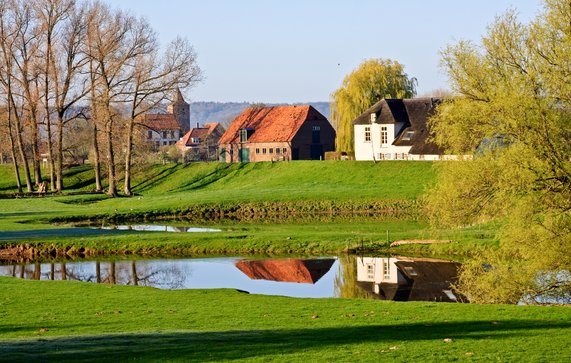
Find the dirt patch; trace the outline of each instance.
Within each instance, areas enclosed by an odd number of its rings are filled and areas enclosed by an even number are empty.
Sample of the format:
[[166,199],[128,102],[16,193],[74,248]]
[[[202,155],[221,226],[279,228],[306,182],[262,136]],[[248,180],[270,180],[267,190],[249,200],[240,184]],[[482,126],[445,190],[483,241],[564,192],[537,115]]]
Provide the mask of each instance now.
[[425,244],[423,245],[430,244],[443,244],[452,243],[452,240],[397,240],[399,241],[395,241],[390,244],[390,247],[394,247],[403,245],[418,244]]

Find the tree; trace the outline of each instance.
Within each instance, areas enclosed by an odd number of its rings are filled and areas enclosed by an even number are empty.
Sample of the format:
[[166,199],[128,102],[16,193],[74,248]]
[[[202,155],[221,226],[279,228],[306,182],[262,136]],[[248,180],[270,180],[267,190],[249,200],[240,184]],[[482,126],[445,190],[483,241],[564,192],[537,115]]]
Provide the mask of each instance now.
[[416,96],[416,78],[410,78],[404,71],[404,66],[397,62],[389,59],[372,59],[364,62],[355,70],[344,78],[342,86],[331,95],[331,116],[333,125],[337,132],[336,147],[337,151],[353,152],[354,148],[352,121],[374,104],[383,98],[408,98]]
[[[521,24],[513,10],[495,19],[481,45],[461,41],[443,51],[442,63],[450,77],[452,89],[459,96],[443,102],[431,122],[435,140],[455,155],[479,150],[472,160],[443,164],[438,183],[427,195],[427,207],[433,225],[441,227],[470,225],[492,220],[502,221],[499,236],[502,248],[464,265],[459,287],[472,301],[515,303],[523,299],[532,301],[546,291],[563,291],[571,289],[571,279],[558,272],[571,268],[571,256],[568,252],[571,245],[571,97],[571,71],[568,66],[571,55],[571,8],[566,0],[546,0],[544,12],[529,24]],[[490,139],[500,139],[500,143],[490,143]]]

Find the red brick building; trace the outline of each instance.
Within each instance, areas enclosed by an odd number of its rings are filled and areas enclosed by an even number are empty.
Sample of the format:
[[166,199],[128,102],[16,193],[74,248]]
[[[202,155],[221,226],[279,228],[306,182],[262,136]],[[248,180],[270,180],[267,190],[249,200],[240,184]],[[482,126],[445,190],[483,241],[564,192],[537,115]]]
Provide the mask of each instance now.
[[319,160],[324,158],[324,152],[333,151],[335,146],[335,131],[327,119],[311,106],[284,106],[248,108],[235,119],[219,140],[220,161],[231,162],[247,162],[293,160]]
[[200,127],[192,128],[189,132],[184,135],[180,140],[176,142],[176,146],[180,151],[188,156],[188,160],[195,161],[210,161],[217,160],[218,142],[225,130],[219,123],[207,123]]

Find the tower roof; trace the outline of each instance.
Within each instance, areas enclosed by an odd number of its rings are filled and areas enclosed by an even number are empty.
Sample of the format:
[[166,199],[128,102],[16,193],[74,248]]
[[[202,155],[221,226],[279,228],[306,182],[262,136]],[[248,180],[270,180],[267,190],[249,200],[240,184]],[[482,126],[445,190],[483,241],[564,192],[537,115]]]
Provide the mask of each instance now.
[[175,96],[173,103],[174,104],[184,104],[188,105],[188,104],[185,100],[180,90],[181,89],[177,87],[176,89]]

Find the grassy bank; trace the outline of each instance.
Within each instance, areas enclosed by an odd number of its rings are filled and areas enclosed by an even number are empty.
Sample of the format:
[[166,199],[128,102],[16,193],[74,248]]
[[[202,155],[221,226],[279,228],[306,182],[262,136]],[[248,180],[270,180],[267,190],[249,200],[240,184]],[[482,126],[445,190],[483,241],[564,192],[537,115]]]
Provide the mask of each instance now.
[[[304,162],[232,164],[213,163],[173,164],[139,167],[133,184],[136,197],[109,199],[102,194],[88,194],[0,199],[0,246],[29,245],[40,254],[59,254],[81,250],[89,254],[132,253],[162,255],[171,254],[224,253],[337,253],[341,251],[385,249],[390,241],[402,239],[451,239],[459,243],[430,247],[404,246],[400,251],[429,254],[467,254],[482,247],[495,245],[493,227],[481,226],[459,231],[430,231],[426,223],[418,219],[420,197],[434,181],[436,172],[431,162],[408,163],[391,161],[377,163],[336,161],[320,162]],[[124,235],[64,231],[71,221],[97,221],[103,219],[116,222],[156,222],[177,224],[168,218],[185,218],[178,224],[206,225],[224,231],[216,234],[130,233]],[[94,187],[92,170],[87,166],[66,170],[66,191],[73,193],[91,191]],[[5,196],[14,191],[10,166],[2,166],[0,188]],[[61,225],[46,224],[55,221]]]
[[484,306],[473,305],[424,303],[397,303],[366,300],[322,299],[298,299],[250,295],[230,290],[193,290],[165,291],[148,288],[51,281],[41,282],[0,278],[1,303],[0,308],[0,355],[3,361],[75,361],[79,360],[110,361],[133,359],[148,361],[167,360],[194,360],[209,361],[235,359],[254,361],[270,360],[289,361],[374,361],[385,360],[408,361],[440,361],[463,360],[496,361],[568,361],[571,357],[571,348],[568,343],[571,332],[571,310],[567,307]]

